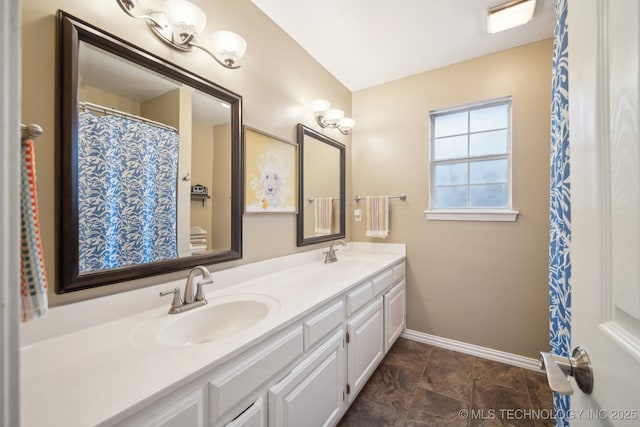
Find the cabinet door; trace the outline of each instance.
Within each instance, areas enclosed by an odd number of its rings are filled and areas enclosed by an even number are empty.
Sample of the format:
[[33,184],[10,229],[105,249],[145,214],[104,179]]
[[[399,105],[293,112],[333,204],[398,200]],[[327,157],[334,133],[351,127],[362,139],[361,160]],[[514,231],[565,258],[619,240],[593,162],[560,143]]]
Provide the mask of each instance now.
[[260,398],[255,402],[240,415],[230,422],[225,425],[225,427],[266,427],[265,419],[266,421],[264,402],[264,398]]
[[316,350],[299,364],[279,383],[271,387],[269,393],[269,425],[281,427],[318,426],[326,426],[336,424],[342,412],[344,397],[344,344],[343,340],[344,332],[341,328],[329,338]]
[[406,301],[405,280],[402,280],[384,295],[384,319],[385,341],[385,355],[405,328],[406,324]]
[[180,396],[179,393],[166,397],[159,402],[148,407],[131,417],[116,425],[119,427],[129,426],[134,427],[204,427],[204,398],[202,388],[198,388],[190,393],[185,395]]
[[363,311],[348,321],[348,344],[347,348],[348,358],[348,384],[349,402],[352,401],[374,371],[383,358],[384,354],[383,311],[383,297],[380,296]]

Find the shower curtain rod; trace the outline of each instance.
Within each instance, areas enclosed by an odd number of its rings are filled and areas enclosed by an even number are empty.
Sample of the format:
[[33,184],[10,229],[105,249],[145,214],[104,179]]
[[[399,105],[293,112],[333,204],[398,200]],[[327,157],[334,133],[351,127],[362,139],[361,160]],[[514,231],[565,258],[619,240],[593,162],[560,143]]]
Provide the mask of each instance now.
[[28,124],[30,125],[21,124],[21,140],[23,140],[31,138],[35,138],[39,136],[43,133],[43,128],[36,124]]
[[124,112],[116,109],[99,105],[89,102],[80,102],[79,104],[80,108],[86,111],[89,110],[105,114],[118,116],[153,125],[154,126],[173,131],[177,133],[177,129],[168,125],[158,122],[142,117],[129,113]]

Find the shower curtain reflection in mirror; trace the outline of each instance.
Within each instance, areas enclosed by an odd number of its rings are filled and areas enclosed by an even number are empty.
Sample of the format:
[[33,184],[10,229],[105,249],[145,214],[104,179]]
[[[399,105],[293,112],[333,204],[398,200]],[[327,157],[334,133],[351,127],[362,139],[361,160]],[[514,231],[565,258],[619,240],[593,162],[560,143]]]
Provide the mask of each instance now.
[[99,116],[89,111],[79,113],[78,182],[79,261],[79,272],[88,272],[177,258],[177,208],[176,203],[179,136],[176,131],[163,128],[129,118],[112,115]]

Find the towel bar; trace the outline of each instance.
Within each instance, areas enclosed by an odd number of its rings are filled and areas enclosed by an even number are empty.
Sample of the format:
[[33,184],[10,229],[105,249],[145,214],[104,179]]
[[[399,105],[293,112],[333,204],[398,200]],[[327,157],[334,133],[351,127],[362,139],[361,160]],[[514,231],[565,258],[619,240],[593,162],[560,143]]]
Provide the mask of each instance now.
[[[407,197],[406,194],[401,194],[397,196],[389,196],[389,199],[399,199],[403,201],[405,201]],[[354,198],[354,199],[358,204],[359,202],[359,201],[366,198],[367,197],[357,196],[357,194]]]

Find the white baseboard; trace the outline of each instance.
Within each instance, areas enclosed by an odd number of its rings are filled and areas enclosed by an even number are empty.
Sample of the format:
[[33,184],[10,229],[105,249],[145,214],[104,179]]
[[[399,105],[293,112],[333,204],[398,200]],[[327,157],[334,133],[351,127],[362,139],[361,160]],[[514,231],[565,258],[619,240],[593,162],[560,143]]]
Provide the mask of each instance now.
[[523,368],[538,372],[544,372],[539,368],[537,359],[522,356],[493,349],[445,338],[408,329],[405,329],[401,335],[401,337],[439,347],[503,363]]

